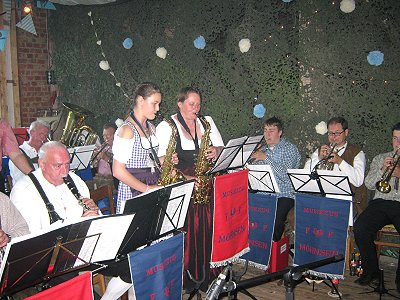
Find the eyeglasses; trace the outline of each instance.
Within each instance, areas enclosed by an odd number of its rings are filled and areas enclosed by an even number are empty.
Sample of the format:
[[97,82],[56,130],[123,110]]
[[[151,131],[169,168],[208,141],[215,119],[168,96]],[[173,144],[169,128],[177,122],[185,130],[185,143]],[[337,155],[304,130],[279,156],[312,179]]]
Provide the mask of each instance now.
[[397,136],[394,136],[392,137],[393,141],[397,141],[400,142],[400,136],[396,137]]
[[330,136],[336,136],[337,137],[341,135],[345,130],[344,130],[340,132],[329,132],[327,133],[329,137]]

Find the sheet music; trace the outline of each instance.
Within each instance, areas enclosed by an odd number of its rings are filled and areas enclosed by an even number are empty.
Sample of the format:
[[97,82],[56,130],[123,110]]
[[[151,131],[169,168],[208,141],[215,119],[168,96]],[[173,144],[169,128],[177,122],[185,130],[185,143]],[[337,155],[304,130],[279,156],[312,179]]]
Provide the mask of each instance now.
[[94,247],[96,247],[92,257],[91,261],[95,262],[114,259],[125,236],[129,226],[134,218],[134,214],[129,215],[121,215],[117,217],[112,217],[112,216],[94,220],[92,222],[87,233],[88,236],[100,234],[99,240],[92,238],[86,238],[79,253],[79,257],[87,261],[90,261],[90,256]]
[[268,192],[275,193],[281,193],[270,165],[248,165],[247,167],[249,170],[249,187],[251,190]]
[[68,148],[68,152],[70,153],[72,160],[70,164],[70,169],[73,170],[78,170],[85,169],[89,167],[89,163],[96,145],[94,143],[93,145],[81,146],[76,147],[72,148]]
[[259,136],[248,137],[244,145],[243,146],[241,153],[238,154],[232,162],[230,166],[230,168],[234,167],[235,168],[242,167],[248,160],[250,156],[253,152],[255,148],[261,141],[263,137],[263,135],[257,135]]
[[352,194],[350,183],[347,176],[343,174],[343,172],[336,170],[317,170],[318,175],[320,175],[321,183],[322,187],[326,194],[330,194],[338,196],[338,195],[351,196]]
[[230,165],[238,149],[246,140],[248,136],[243,137],[229,140],[228,142],[215,163],[215,167],[217,165],[219,170],[223,170],[227,169]]
[[310,177],[311,172],[309,170],[305,169],[287,169],[287,172],[294,188],[296,192],[303,192],[320,193],[320,189],[316,180],[312,180]]
[[166,213],[172,220],[172,224],[168,217],[166,216],[163,221],[160,234],[173,230],[176,228],[182,228],[184,225],[190,200],[193,190],[194,186],[194,182],[190,182],[185,184],[172,188],[168,205],[166,209]]

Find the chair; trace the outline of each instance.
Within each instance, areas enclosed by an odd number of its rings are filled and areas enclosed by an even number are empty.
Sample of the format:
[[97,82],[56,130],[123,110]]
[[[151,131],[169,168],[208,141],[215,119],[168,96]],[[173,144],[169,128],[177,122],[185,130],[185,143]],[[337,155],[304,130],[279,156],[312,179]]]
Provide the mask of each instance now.
[[[378,231],[376,240],[374,242],[376,246],[377,256],[379,260],[381,249],[384,246],[400,248],[400,242],[399,237],[400,239],[400,235],[395,228],[394,225],[390,224],[385,226],[380,230]],[[395,238],[399,241],[398,242],[393,242],[391,238],[391,242],[384,238],[390,237]]]
[[108,198],[108,206],[101,208],[101,212],[103,213],[107,211],[111,214],[115,214],[115,207],[113,197],[113,187],[110,185],[104,185],[97,189],[90,192],[91,198],[92,199],[93,199],[96,204],[101,200],[105,198]]
[[[113,187],[110,185],[106,185],[90,192],[91,199],[97,204],[101,199],[107,198],[108,200],[108,206],[104,207],[101,210],[103,214],[106,210],[107,211],[111,214],[115,214],[115,209],[113,197]],[[100,274],[95,274],[93,277],[93,285],[97,284],[99,288],[100,296],[103,296],[105,292],[106,288],[105,278],[104,275]]]

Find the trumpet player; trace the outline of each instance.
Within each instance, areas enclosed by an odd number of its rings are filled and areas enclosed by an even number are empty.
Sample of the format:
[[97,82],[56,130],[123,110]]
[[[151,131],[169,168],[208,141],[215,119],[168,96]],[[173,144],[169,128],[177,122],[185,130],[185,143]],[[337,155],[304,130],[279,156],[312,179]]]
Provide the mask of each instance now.
[[[386,225],[393,224],[398,232],[400,232],[400,196],[398,183],[400,175],[399,154],[400,156],[400,122],[392,127],[392,144],[393,150],[389,152],[380,154],[374,157],[371,164],[370,169],[366,177],[365,182],[368,189],[376,191],[373,200],[370,201],[368,206],[356,221],[353,228],[356,242],[360,252],[363,262],[363,275],[355,281],[361,285],[366,285],[379,280],[379,263],[376,254],[376,250],[374,242],[377,232]],[[391,189],[382,191],[376,190],[379,181],[385,181],[390,184]],[[397,269],[395,282],[397,290],[400,292],[400,259]]]
[[306,163],[304,168],[313,171],[321,164],[332,164],[332,169],[340,171],[348,177],[352,190],[354,194],[355,202],[353,214],[356,216],[364,210],[367,204],[367,190],[364,184],[364,180],[366,161],[365,153],[360,149],[362,148],[347,141],[347,138],[349,134],[348,122],[342,117],[334,117],[329,120],[327,124],[329,145],[323,145],[312,154],[310,158]]
[[114,138],[115,133],[117,128],[115,124],[111,123],[106,123],[103,127],[102,135],[104,140],[103,144],[95,149],[93,153],[93,165],[96,169],[97,174],[101,176],[108,177],[112,176],[112,164],[113,156],[112,149]]

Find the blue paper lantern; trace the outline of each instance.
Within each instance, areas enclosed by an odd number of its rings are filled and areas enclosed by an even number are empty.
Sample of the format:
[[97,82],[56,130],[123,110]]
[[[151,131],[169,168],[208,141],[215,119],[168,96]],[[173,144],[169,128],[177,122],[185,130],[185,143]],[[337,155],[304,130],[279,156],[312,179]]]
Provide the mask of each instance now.
[[126,49],[131,49],[133,45],[133,40],[130,38],[126,38],[123,42],[123,47]]
[[263,104],[258,104],[254,106],[253,113],[255,117],[260,118],[260,119],[264,117],[266,110],[266,109]]
[[282,0],[283,2],[288,3],[292,2],[294,0]]
[[367,57],[368,63],[371,65],[378,66],[382,64],[384,59],[384,55],[381,51],[378,50],[369,52]]
[[201,36],[199,36],[195,39],[193,43],[194,43],[195,48],[200,49],[204,49],[206,45],[205,39],[204,37],[200,35]]

